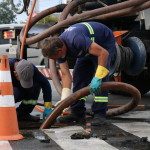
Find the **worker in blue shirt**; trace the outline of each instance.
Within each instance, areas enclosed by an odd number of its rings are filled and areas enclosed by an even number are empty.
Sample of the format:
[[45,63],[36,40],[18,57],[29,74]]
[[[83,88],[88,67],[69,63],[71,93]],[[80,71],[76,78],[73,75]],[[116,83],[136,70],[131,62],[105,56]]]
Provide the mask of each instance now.
[[[58,37],[49,37],[44,40],[42,47],[42,53],[44,56],[58,61],[62,74],[62,87],[63,87],[62,91],[61,100],[62,100],[70,95],[71,91],[72,78],[69,69],[67,61],[67,57],[77,58],[74,68],[73,75],[73,93],[80,89],[90,84],[90,93],[95,95],[94,100],[92,107],[92,110],[94,114],[94,119],[93,117],[92,125],[97,125],[102,124],[106,122],[105,118],[107,109],[108,99],[108,91],[101,91],[101,86],[102,82],[105,82],[109,80],[109,73],[110,61],[113,54],[116,48],[115,45],[115,40],[114,36],[112,32],[108,27],[103,24],[96,22],[81,22],[83,23],[78,23],[71,26],[67,29]],[[85,122],[85,110],[86,112],[85,104],[86,98],[85,96],[71,105],[71,114],[58,118],[58,121],[62,123],[73,122]]]
[[12,80],[13,87],[14,93],[15,102],[19,102],[22,101],[18,108],[17,109],[17,116],[19,121],[39,121],[40,118],[35,116],[30,115],[30,114],[34,108],[37,103],[38,98],[40,93],[41,88],[43,92],[44,106],[45,108],[43,114],[43,119],[44,119],[51,113],[52,109],[52,105],[51,101],[52,97],[51,92],[51,87],[48,81],[43,75],[31,62],[24,59],[13,58],[9,58],[10,69]]

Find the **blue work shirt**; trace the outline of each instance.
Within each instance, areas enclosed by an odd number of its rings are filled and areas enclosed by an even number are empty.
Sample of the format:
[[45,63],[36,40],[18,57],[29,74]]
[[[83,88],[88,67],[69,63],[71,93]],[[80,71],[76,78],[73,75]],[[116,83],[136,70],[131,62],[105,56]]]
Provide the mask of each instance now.
[[[62,63],[66,61],[67,57],[76,58],[84,57],[87,53],[88,55],[89,48],[93,41],[92,42],[91,38],[94,37],[94,42],[98,44],[104,48],[111,54],[113,53],[113,48],[115,51],[115,40],[114,36],[112,32],[108,27],[103,24],[96,22],[88,22],[86,23],[90,24],[93,29],[94,33],[95,34],[90,34],[89,30],[88,30],[87,26],[81,23],[78,23],[71,26],[60,35],[59,38],[63,40],[67,47],[67,53],[65,57],[57,60],[58,63]],[[111,46],[114,45],[114,47]]]
[[[44,75],[33,65],[34,69],[33,84],[36,82],[39,84],[42,89],[43,93],[43,96],[44,102],[51,102],[52,97],[51,92],[51,88],[50,84]],[[10,69],[12,80],[13,87],[21,88],[25,90],[28,90],[26,89],[25,89],[21,86],[20,81],[17,80],[14,74],[14,64],[16,61],[20,61],[22,59],[14,58],[9,58]]]

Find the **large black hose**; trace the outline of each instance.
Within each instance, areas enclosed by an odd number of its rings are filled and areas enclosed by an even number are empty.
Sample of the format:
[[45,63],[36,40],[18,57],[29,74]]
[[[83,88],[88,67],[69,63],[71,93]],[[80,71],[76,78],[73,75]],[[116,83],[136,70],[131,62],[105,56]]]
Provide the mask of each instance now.
[[[112,90],[123,91],[128,93],[132,95],[133,98],[126,104],[120,107],[111,109],[108,110],[106,115],[109,116],[114,116],[123,114],[130,111],[131,110],[136,107],[141,99],[141,95],[139,91],[134,87],[131,85],[125,83],[117,82],[105,82],[104,84],[103,82],[101,89],[104,91],[108,90]],[[82,97],[86,96],[90,94],[89,89],[89,87],[85,87],[72,94],[68,97],[63,100],[52,112],[43,123],[40,128],[41,129],[45,129],[50,127],[53,123],[56,118],[61,114],[63,110],[69,106],[74,102],[81,98]]]
[[[75,15],[60,22],[46,30],[44,32],[32,37],[28,38],[26,38],[26,44],[30,45],[31,44],[35,43],[45,38],[50,36],[50,35],[55,33],[61,29],[61,28],[66,26],[69,25],[73,24],[77,22],[79,22],[92,17],[100,15],[109,13],[115,11],[116,11],[127,8],[136,6],[141,4],[149,0],[133,0],[135,1],[131,0],[133,1],[128,1],[120,3],[105,7],[89,11],[90,12],[85,12],[78,15]],[[37,17],[41,16],[41,13],[40,13],[36,15],[38,16]],[[36,21],[38,21],[37,19]]]

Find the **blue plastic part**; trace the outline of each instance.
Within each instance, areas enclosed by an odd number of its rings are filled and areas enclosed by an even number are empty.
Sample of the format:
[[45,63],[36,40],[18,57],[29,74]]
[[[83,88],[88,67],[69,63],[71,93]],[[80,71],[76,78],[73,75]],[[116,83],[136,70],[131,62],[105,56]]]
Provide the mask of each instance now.
[[45,108],[43,114],[43,119],[45,120],[48,115],[52,112],[52,108]]
[[123,71],[127,74],[130,75],[134,76],[132,75],[137,75],[141,73],[143,70],[146,63],[146,51],[145,47],[143,43],[139,38],[135,37],[131,37],[129,38],[125,41],[126,45],[126,47],[129,47],[133,52],[133,59],[130,66],[125,70]]
[[96,94],[94,95],[100,94],[101,90],[102,79],[95,77],[94,76],[90,84],[90,93],[92,94]]

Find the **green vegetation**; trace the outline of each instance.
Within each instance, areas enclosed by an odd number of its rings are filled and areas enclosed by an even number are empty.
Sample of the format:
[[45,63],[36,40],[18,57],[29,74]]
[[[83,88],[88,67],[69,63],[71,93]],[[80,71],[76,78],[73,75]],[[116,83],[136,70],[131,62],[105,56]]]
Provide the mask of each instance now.
[[0,24],[7,24],[16,23],[16,14],[12,11],[10,1],[8,0],[3,0],[0,4]]
[[48,16],[47,16],[36,23],[39,24],[44,24],[52,22],[58,22],[58,17],[50,15]]

